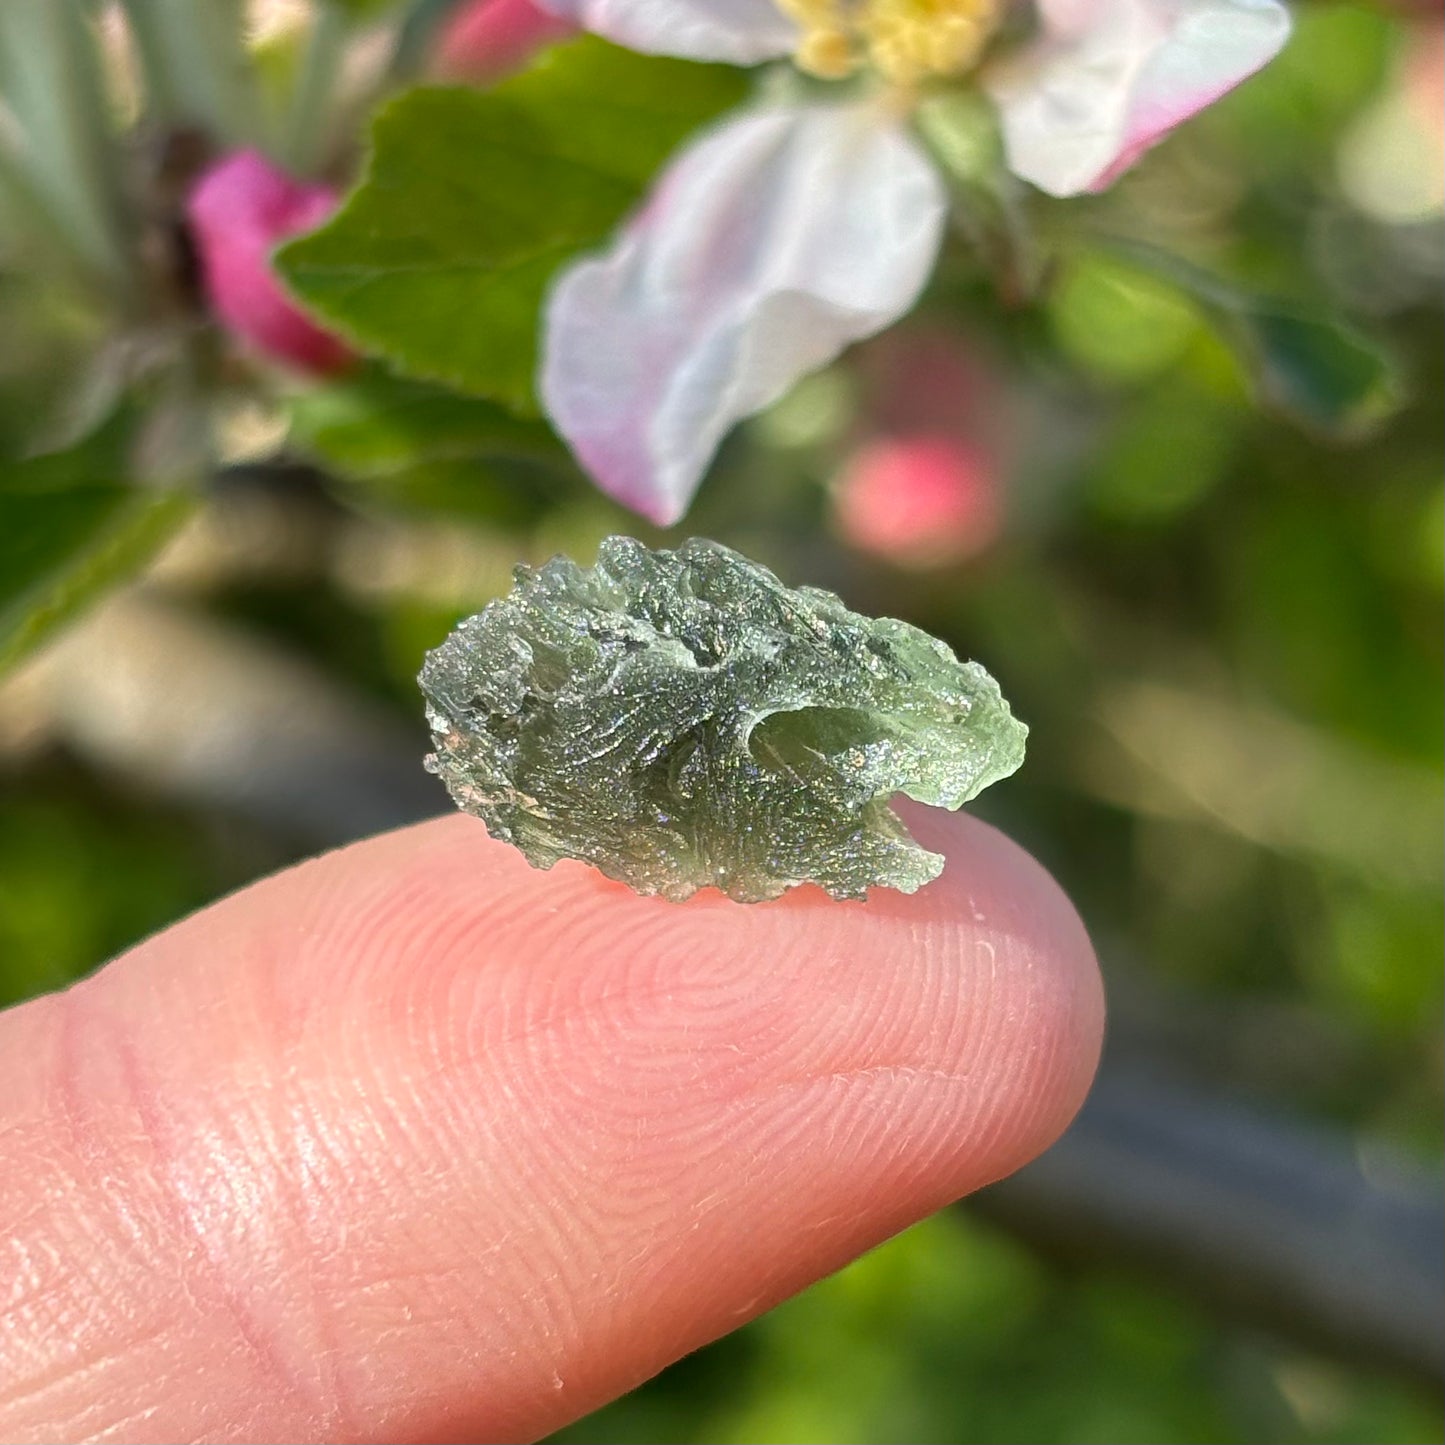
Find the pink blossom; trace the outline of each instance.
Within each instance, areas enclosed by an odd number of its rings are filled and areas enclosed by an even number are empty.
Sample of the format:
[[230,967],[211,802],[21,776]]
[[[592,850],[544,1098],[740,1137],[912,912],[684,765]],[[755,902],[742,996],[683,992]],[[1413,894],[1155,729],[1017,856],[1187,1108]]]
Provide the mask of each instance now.
[[541,48],[576,34],[576,27],[539,7],[533,0],[469,0],[453,11],[443,26],[434,52],[433,71],[442,78],[479,83],[495,81],[522,68]]
[[905,565],[926,566],[968,558],[986,549],[997,537],[1001,522],[996,464],[987,450],[944,433],[879,438],[857,451],[842,472],[835,495],[835,514],[840,531],[853,546]]
[[232,153],[205,171],[189,195],[187,213],[211,308],[226,329],[261,353],[306,372],[325,374],[343,369],[354,359],[351,350],[304,315],[283,289],[271,263],[271,253],[283,240],[319,225],[336,209],[337,193],[328,186],[298,182],[253,150]]
[[[539,387],[545,411],[581,463],[608,494],[663,526],[682,518],[724,435],[852,344],[885,329],[912,308],[927,281],[947,230],[948,192],[909,124],[918,87],[902,83],[880,98],[848,88],[825,100],[821,86],[786,101],[765,88],[758,106],[710,127],[671,157],[656,195],[602,253],[574,260],[557,276],[546,303]],[[982,68],[978,79],[998,105],[1007,164],[1015,173],[1056,196],[1101,189],[1173,127],[1262,67],[1283,46],[1291,22],[1280,0],[1035,0],[1038,34]],[[554,15],[638,51],[747,65],[794,54],[802,68],[826,77],[838,56],[819,69],[812,42],[844,43],[843,70],[850,69],[862,37],[908,11],[908,28],[925,59],[943,44],[941,25],[958,7],[883,4],[800,5],[769,0],[536,0]],[[884,51],[869,40],[869,51],[885,78]]]

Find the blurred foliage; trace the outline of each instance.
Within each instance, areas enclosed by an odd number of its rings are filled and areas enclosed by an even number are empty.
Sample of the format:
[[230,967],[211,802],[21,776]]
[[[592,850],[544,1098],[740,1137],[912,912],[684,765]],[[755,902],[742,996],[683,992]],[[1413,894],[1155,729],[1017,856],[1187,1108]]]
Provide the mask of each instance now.
[[[1159,249],[1132,243],[1116,245],[1117,258],[1083,258],[1093,273],[1081,284],[1076,276],[1073,309],[1078,309],[1077,291],[1092,303],[1088,338],[1097,338],[1099,326],[1127,350],[1132,337],[1134,362],[1145,371],[1189,330],[1190,318],[1181,303],[1184,296],[1196,302],[1221,339],[1234,348],[1260,402],[1310,431],[1347,440],[1371,433],[1398,407],[1400,384],[1382,352],[1349,327],[1276,299],[1243,292]],[[1129,267],[1153,273],[1173,286],[1151,297],[1142,297]],[[1148,333],[1119,319],[1152,307],[1156,324]],[[1064,315],[1070,312],[1070,292],[1064,291]],[[1144,337],[1151,337],[1161,351],[1153,352]],[[1124,267],[1110,266],[1109,259],[1124,261]],[[1082,333],[1078,342],[1091,345]]]
[[0,669],[4,669],[97,595],[141,569],[186,520],[196,505],[192,496],[172,491],[145,492],[128,484],[128,451],[137,418],[122,411],[71,449],[19,460],[0,471]]
[[[991,144],[973,112],[937,115],[929,138],[956,175],[959,231],[916,318],[808,383],[731,439],[687,523],[868,610],[904,615],[986,662],[1033,731],[1027,767],[982,806],[1064,881],[1100,945],[1118,1012],[1162,995],[1200,1032],[1189,1066],[1205,1079],[1351,1131],[1361,1151],[1395,1145],[1439,1166],[1441,1125],[1442,448],[1442,215],[1409,148],[1370,140],[1439,26],[1368,5],[1309,3],[1281,60],[1173,137],[1106,196],[1063,204],[980,185],[976,162]],[[419,655],[507,583],[511,563],[563,550],[585,557],[609,530],[662,538],[591,492],[545,426],[493,404],[527,399],[539,263],[524,295],[492,282],[506,257],[572,254],[604,235],[678,136],[740,93],[736,75],[581,47],[493,92],[419,91],[383,111],[370,178],[332,226],[287,251],[290,279],[324,313],[412,370],[469,381],[480,397],[371,366],[326,387],[263,384],[237,407],[238,367],[191,358],[214,381],[223,476],[149,585],[179,609],[233,624],[414,722]],[[1439,1402],[1404,1384],[1211,1317],[1127,1269],[1061,1269],[962,1212],[933,1219],[558,1438],[580,1441],[1439,1441]],[[119,949],[300,849],[109,764],[55,701],[63,640],[0,687],[0,984],[6,1002],[65,984]],[[92,459],[117,389],[86,293],[25,284],[36,238],[16,239],[0,206],[0,647],[36,628],[27,598],[53,617],[142,561],[170,500],[120,488],[139,469]],[[860,443],[903,425],[964,435],[991,454],[1007,525],[990,550],[942,568],[904,569],[850,544],[832,505],[837,473]],[[223,128],[246,80],[218,72],[165,98],[180,120]],[[387,149],[416,130],[464,157],[470,190],[445,202],[444,184]],[[418,247],[469,272],[468,301],[403,277]],[[549,206],[561,167],[586,171],[622,137],[637,149],[579,189],[563,216]],[[377,253],[369,286],[353,290],[327,256],[358,230]],[[104,264],[109,211],[77,211],[82,285]],[[657,102],[639,129],[607,110],[613,66]],[[492,208],[502,180],[524,203],[496,248],[471,221]],[[547,130],[557,83],[602,65],[568,100],[590,119]],[[942,334],[964,355],[968,380],[942,382],[928,347]],[[447,331],[450,354],[411,368],[415,328]],[[521,126],[542,127],[545,172],[510,151]],[[178,2],[165,44],[203,51]],[[67,499],[41,527],[25,510],[45,488]],[[298,75],[300,38],[266,43]]]
[[1051,1270],[1005,1237],[957,1212],[927,1220],[742,1332],[679,1364],[650,1386],[552,1438],[563,1445],[612,1440],[643,1442],[714,1441],[738,1445],[982,1441],[1013,1445],[1062,1440],[1078,1445],[1195,1445],[1248,1445],[1252,1442],[1434,1441],[1439,1438],[1438,1413],[1430,1401],[1350,1376],[1264,1339],[1222,1336],[1188,1308],[1137,1281],[1104,1270],[1072,1275]]
[[276,858],[261,844],[238,835],[230,826],[207,823],[123,791],[115,792],[59,758],[31,768],[23,779],[6,779],[0,823],[0,1007],[60,986],[250,877]]

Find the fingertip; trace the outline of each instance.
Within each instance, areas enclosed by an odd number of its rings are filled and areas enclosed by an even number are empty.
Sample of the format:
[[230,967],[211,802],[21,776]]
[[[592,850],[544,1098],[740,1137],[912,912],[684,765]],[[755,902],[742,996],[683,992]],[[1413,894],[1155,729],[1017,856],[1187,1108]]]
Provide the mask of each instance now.
[[[147,1397],[158,1366],[184,1373],[163,1423],[186,1438],[326,1438],[531,1437],[555,1428],[946,1202],[1012,1170],[1049,1143],[1077,1109],[1096,1061],[1103,1006],[1092,952],[1077,915],[1052,880],[1022,849],[970,817],[909,809],[918,839],[948,858],[942,877],[912,896],[880,891],[846,904],[808,887],[756,906],[705,893],[682,905],[639,896],[575,862],[538,872],[471,818],[452,816],[350,847],[268,880],[167,931],[106,971],[84,992],[61,1111],[103,1145],[105,1187],[74,1184],[75,1208],[114,1219],[88,1236],[121,1237],[129,1171],[143,1177],[156,1224],[84,1346],[95,1357],[121,1327],[140,1340],[113,1358],[104,1398],[56,1364],[51,1399],[86,1421]],[[109,1266],[70,1250],[65,1270],[86,1286]]]
[[980,1159],[993,1179],[1012,1172],[1051,1144],[1071,1122],[1092,1084],[1102,1047],[1105,1011],[1103,986],[1093,945],[1074,905],[1051,874],[1029,852],[993,826],[966,813],[949,813],[906,802],[901,809],[920,843],[943,853],[948,860],[930,901],[972,943],[977,967],[988,982],[977,1012],[990,1072],[997,1081],[999,1098],[1014,1101],[1003,1114],[989,1151]]

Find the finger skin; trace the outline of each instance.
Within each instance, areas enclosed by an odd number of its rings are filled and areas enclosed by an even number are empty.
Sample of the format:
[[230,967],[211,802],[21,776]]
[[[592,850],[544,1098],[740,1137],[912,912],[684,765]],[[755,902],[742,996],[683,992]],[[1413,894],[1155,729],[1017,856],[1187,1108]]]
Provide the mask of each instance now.
[[519,1440],[538,1437],[617,1394],[945,1203],[1016,1168],[1056,1138],[1081,1102],[1097,1060],[1103,1007],[1091,948],[1072,908],[1037,863],[983,823],[918,809],[909,818],[920,841],[948,855],[944,876],[912,897],[876,890],[865,903],[837,903],[811,887],[750,907],[709,893],[682,905],[637,896],[577,863],[540,873],[461,815],[378,837],[266,880],[169,929],[74,989],[0,1016],[0,1440],[12,1441]]

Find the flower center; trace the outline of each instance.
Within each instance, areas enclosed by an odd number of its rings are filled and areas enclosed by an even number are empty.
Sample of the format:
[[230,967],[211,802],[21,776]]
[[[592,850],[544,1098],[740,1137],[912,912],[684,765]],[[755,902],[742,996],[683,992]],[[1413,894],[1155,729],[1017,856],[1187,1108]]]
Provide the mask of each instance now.
[[819,77],[840,78],[851,74],[868,63],[891,81],[907,85],[931,76],[958,73],[974,65],[998,18],[999,0],[776,0],[781,9],[800,24],[803,34],[795,59],[800,68]]

